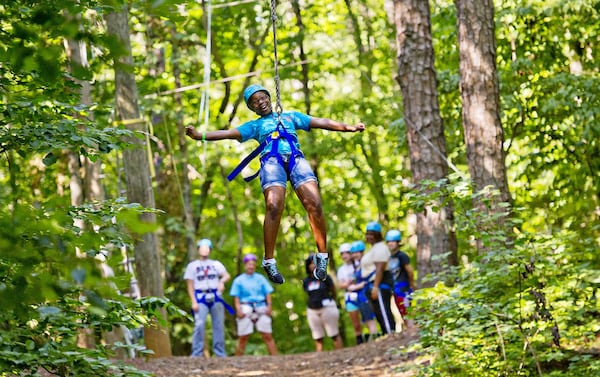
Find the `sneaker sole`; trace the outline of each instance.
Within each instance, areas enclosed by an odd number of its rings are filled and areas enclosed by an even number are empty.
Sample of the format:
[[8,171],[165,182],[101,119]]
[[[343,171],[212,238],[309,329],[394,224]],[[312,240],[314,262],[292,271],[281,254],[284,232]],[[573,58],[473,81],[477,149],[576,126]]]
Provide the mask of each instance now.
[[325,281],[327,277],[327,274],[322,278],[319,277],[316,272],[316,268],[314,271],[313,269],[313,275],[315,279],[316,277],[316,279],[321,281]]

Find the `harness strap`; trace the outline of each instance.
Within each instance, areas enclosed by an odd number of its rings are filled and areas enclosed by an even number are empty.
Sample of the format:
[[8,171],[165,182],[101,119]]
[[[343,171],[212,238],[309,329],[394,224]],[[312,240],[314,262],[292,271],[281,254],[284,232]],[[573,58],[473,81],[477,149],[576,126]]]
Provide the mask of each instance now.
[[265,309],[268,305],[266,301],[265,299],[265,301],[251,302],[242,302],[239,304],[248,306],[252,308],[252,312],[250,314],[249,312],[249,317],[253,323],[257,322],[261,316],[265,316],[267,314],[265,313],[259,313],[256,308],[261,308],[265,307]]
[[240,302],[240,304],[245,305],[251,306],[253,309],[254,310],[258,307],[268,306],[266,301],[259,301],[257,302]]
[[[286,171],[289,175],[293,170],[298,156],[303,157],[302,152],[296,148],[294,139],[279,122],[277,128],[277,129],[253,150],[249,155],[245,157],[231,173],[227,177],[228,181],[232,181],[246,166],[264,150],[269,143],[272,143],[271,150],[262,157],[261,158],[261,162],[271,157],[276,157],[278,162]],[[282,136],[289,144],[291,151],[290,158],[286,167],[286,163],[282,158],[278,150],[279,145],[279,141]],[[260,172],[260,170],[252,175],[244,178],[244,181],[249,182],[257,177]]]
[[[238,165],[227,177],[228,181],[232,181],[247,165],[263,151],[266,146],[271,140],[271,136],[266,139],[238,164]],[[245,178],[245,180],[248,179],[248,181],[254,179],[258,173],[256,173],[250,177]]]
[[[235,315],[235,310],[228,303],[224,301],[222,297],[217,294],[217,289],[211,289],[209,290],[195,290],[196,299],[198,304],[202,304],[207,306],[210,310],[214,304],[218,302],[222,303],[225,308],[231,315]],[[212,301],[207,301],[206,297],[208,292],[208,294],[213,294],[214,300]]]

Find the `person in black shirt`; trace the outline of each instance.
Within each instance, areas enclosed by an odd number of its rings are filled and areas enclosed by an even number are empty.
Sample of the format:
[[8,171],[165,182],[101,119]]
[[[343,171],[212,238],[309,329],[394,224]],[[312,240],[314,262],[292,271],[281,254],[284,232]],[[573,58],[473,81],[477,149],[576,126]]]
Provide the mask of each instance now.
[[305,267],[307,276],[303,280],[303,287],[308,296],[307,307],[307,317],[312,337],[315,342],[315,350],[319,352],[323,351],[323,340],[326,335],[332,338],[335,349],[341,349],[343,345],[339,330],[339,312],[336,302],[336,288],[331,276],[327,275],[325,280],[322,281],[314,277],[313,272],[315,266],[312,255],[305,260]]
[[414,323],[407,318],[407,309],[410,305],[410,298],[412,293],[416,288],[414,276],[414,271],[410,263],[410,259],[407,254],[400,250],[401,234],[400,230],[392,229],[387,232],[385,239],[391,252],[391,257],[388,263],[389,268],[394,278],[394,288],[393,293],[395,302],[404,322],[405,326],[409,329],[413,327]]

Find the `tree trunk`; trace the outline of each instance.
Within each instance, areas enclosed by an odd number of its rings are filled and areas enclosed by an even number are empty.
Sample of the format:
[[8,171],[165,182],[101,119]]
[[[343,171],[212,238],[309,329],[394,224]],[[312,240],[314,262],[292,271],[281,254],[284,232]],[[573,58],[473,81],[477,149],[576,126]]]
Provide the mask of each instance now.
[[[485,216],[503,213],[507,210],[499,203],[509,203],[510,199],[505,166],[505,156],[503,148],[503,131],[500,119],[499,89],[496,65],[496,52],[494,14],[493,0],[457,0],[458,38],[460,62],[460,86],[462,101],[462,111],[464,134],[467,151],[467,160],[475,194],[485,189],[485,195],[474,197],[474,206],[481,212],[480,229],[489,229],[503,223],[494,216]],[[485,251],[485,247],[480,241],[477,246],[480,252]],[[491,190],[498,190],[499,195],[493,195]]]
[[[104,191],[101,184],[100,174],[101,170],[101,161],[99,160],[95,163],[88,158],[83,158],[75,151],[67,151],[69,176],[70,176],[69,185],[71,197],[71,204],[74,206],[79,206],[86,202],[90,202],[96,200],[100,201],[104,199]],[[66,42],[67,52],[72,72],[80,67],[88,68],[89,64],[87,58],[87,47],[85,42],[68,39]],[[77,343],[79,347],[91,349],[96,346],[96,339],[92,329],[79,329],[77,339]],[[89,81],[74,79],[80,86],[80,102],[84,105],[88,106],[92,104],[91,95],[91,85]],[[122,332],[115,328],[112,332],[102,332],[105,339],[115,339],[112,342],[107,340],[107,343],[113,344],[117,341],[123,341]],[[75,219],[73,224],[81,229],[85,229],[85,223],[80,219]],[[123,359],[126,355],[125,350],[119,349],[117,352],[117,357]],[[84,257],[84,253],[77,249],[78,256]]]
[[[140,117],[137,98],[137,87],[133,73],[123,69],[122,65],[133,67],[129,34],[128,17],[128,11],[125,7],[121,12],[107,14],[106,19],[109,34],[116,36],[123,45],[127,53],[115,62],[116,109],[119,119],[125,123],[127,128],[135,132],[144,131],[144,124]],[[123,152],[123,157],[128,201],[132,203],[140,203],[143,207],[153,208],[155,203],[150,173],[150,165],[144,139],[132,137],[129,141],[133,147]],[[163,292],[157,236],[152,231],[138,236],[134,246],[136,274],[142,296],[152,296],[163,297]],[[170,341],[167,329],[157,325],[144,328],[146,347],[154,351],[154,357],[160,357],[171,356]],[[156,223],[155,213],[148,212],[140,215],[141,221],[149,223]]]
[[[401,88],[413,180],[417,188],[422,180],[436,181],[447,178],[448,168],[446,161],[446,148],[443,124],[439,110],[430,21],[429,2],[420,0],[394,0],[394,18],[397,32],[398,68],[398,82]],[[442,271],[448,265],[455,265],[457,261],[456,252],[457,248],[455,234],[453,230],[453,209],[451,205],[444,206],[442,197],[428,204],[422,212],[417,213],[417,255],[418,285],[422,285],[422,277]],[[449,257],[438,258],[447,252]],[[427,285],[435,283],[431,281]]]

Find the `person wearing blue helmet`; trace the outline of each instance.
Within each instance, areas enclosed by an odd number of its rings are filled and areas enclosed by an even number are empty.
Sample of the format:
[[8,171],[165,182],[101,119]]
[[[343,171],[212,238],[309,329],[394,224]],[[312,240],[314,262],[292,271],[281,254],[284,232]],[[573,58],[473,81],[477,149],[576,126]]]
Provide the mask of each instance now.
[[355,332],[356,344],[363,344],[362,327],[359,309],[359,305],[357,301],[358,293],[350,289],[349,288],[355,283],[356,277],[356,271],[358,267],[358,262],[355,262],[352,255],[352,245],[349,243],[343,243],[339,249],[341,257],[344,263],[337,269],[337,282],[339,288],[345,290],[344,297],[344,307],[350,319]]
[[410,305],[410,297],[412,293],[416,288],[414,276],[414,271],[410,263],[410,259],[407,254],[400,250],[401,242],[401,231],[394,229],[387,231],[385,239],[390,250],[391,254],[389,265],[390,270],[394,279],[394,283],[393,294],[395,303],[401,315],[405,325],[408,328],[412,327],[412,321],[407,319],[407,309]]
[[259,174],[266,207],[266,215],[263,222],[264,254],[262,265],[271,281],[281,285],[285,280],[277,268],[275,257],[275,246],[285,202],[287,181],[290,181],[295,192],[307,212],[310,226],[316,243],[317,251],[314,255],[316,268],[314,270],[315,277],[323,281],[327,276],[328,253],[327,248],[326,225],[317,179],[309,163],[301,152],[297,134],[298,130],[309,131],[313,129],[346,132],[361,132],[366,128],[363,123],[350,125],[326,118],[315,117],[295,111],[273,112],[270,93],[264,86],[254,84],[247,87],[243,94],[245,102],[249,109],[259,115],[257,119],[246,122],[235,128],[200,133],[192,127],[186,127],[186,134],[192,139],[206,141],[232,139],[244,142],[253,139],[260,144],[227,178],[231,180],[256,156],[260,156],[261,164]]
[[368,297],[381,329],[384,334],[394,333],[396,325],[391,306],[391,301],[393,285],[393,277],[388,267],[388,263],[391,256],[390,250],[384,241],[382,234],[382,226],[376,221],[367,223],[366,228],[365,239],[371,247],[361,260],[361,274],[363,279],[367,281],[367,289]]
[[234,310],[223,300],[222,295],[225,288],[224,284],[231,278],[222,262],[208,258],[213,247],[212,242],[208,239],[202,239],[197,242],[199,258],[189,263],[186,267],[184,278],[186,282],[188,294],[190,298],[195,324],[192,339],[192,357],[203,356],[204,350],[205,327],[207,315],[211,315],[213,338],[212,336],[213,354],[218,357],[227,357],[225,350],[225,333],[224,329],[225,309],[231,312]]
[[[357,345],[376,338],[377,336],[377,324],[375,321],[375,315],[371,307],[367,297],[366,286],[366,282],[361,278],[360,261],[366,248],[365,242],[359,240],[350,243],[350,255],[352,259],[352,275],[344,277],[340,276],[341,266],[338,272],[338,282],[340,282],[340,287],[346,289],[345,302],[345,308],[349,315],[353,326]],[[368,330],[368,334],[363,334],[363,324]]]

